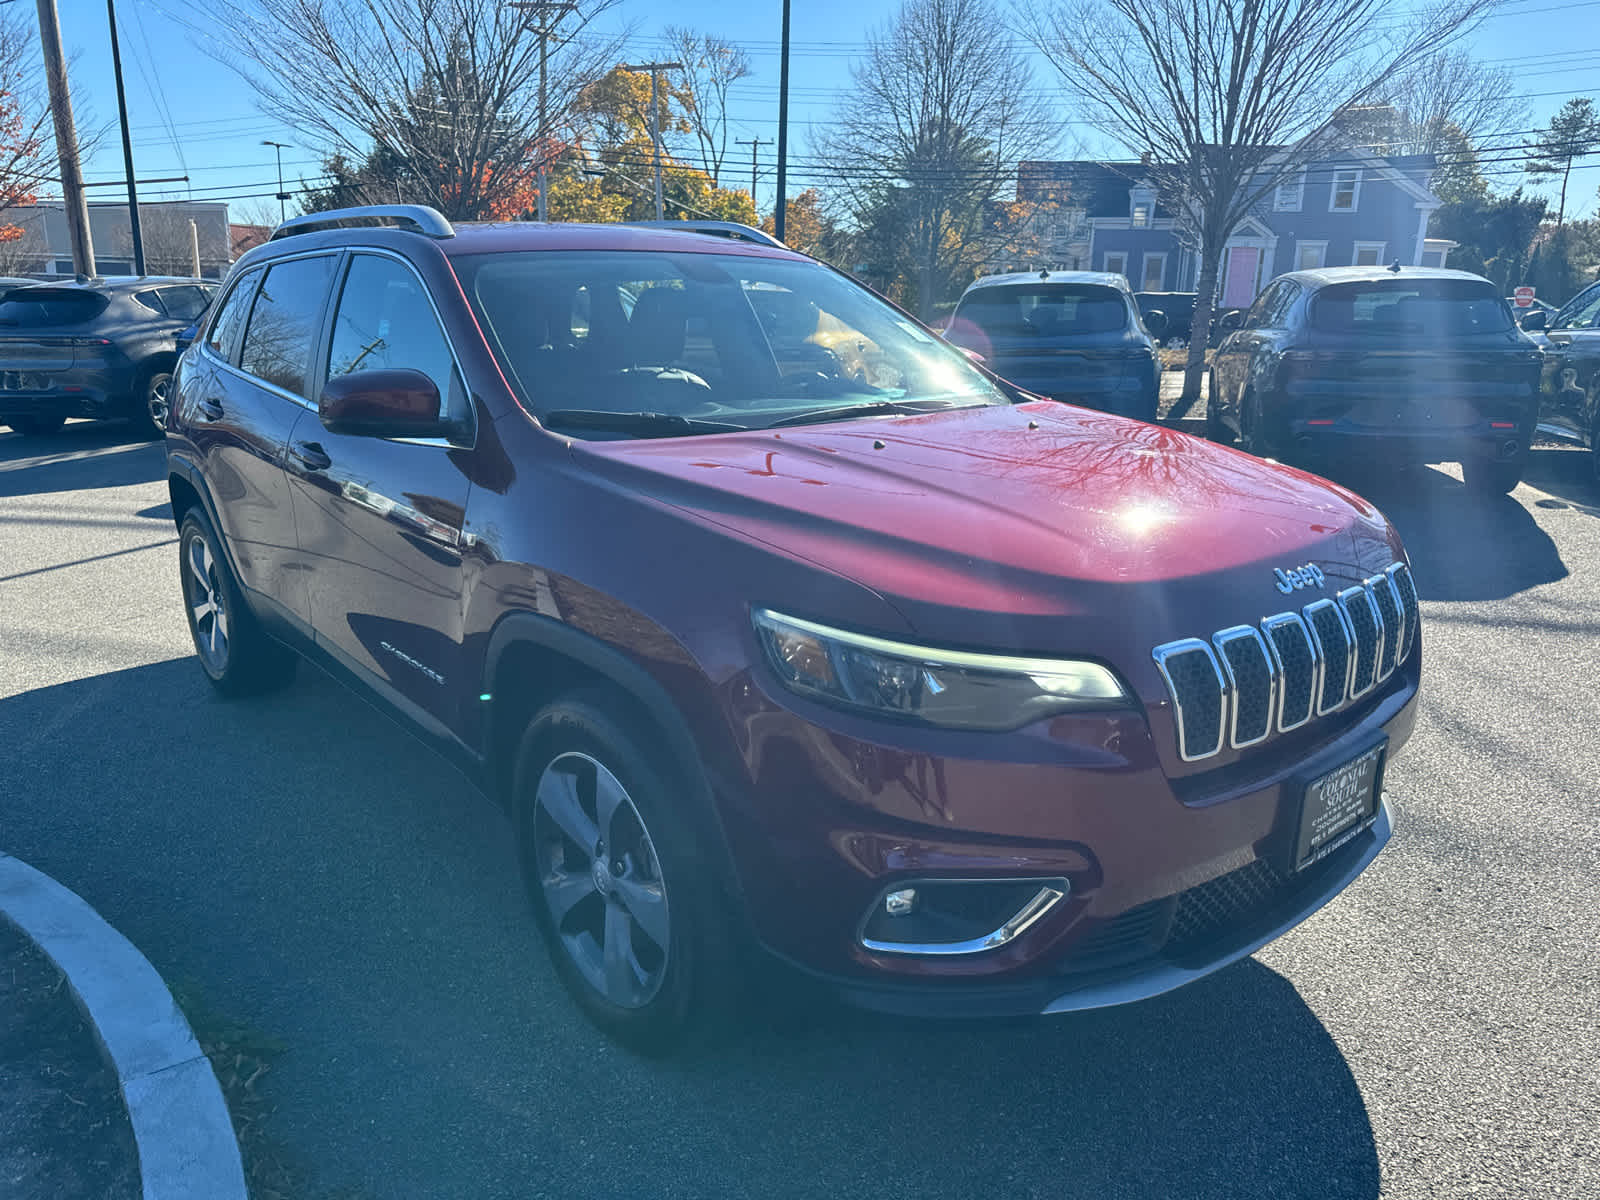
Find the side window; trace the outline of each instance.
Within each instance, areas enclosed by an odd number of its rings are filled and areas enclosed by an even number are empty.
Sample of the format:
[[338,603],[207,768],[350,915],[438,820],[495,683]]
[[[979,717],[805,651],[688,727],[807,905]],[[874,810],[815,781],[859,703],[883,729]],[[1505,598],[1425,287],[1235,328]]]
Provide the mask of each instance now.
[[421,281],[408,267],[393,259],[369,254],[353,256],[344,283],[333,328],[328,365],[328,378],[363,370],[390,368],[415,369],[429,376],[437,386],[447,417],[464,423],[470,414],[464,387],[448,343]]
[[242,276],[234,283],[223,306],[211,325],[206,344],[211,351],[225,360],[232,361],[232,352],[262,273],[259,267]]
[[1286,281],[1279,285],[1279,294],[1274,300],[1267,314],[1266,325],[1271,328],[1285,328],[1288,315],[1300,293],[1299,287],[1295,284]]
[[157,313],[165,314],[169,311],[165,306],[162,299],[154,289],[146,289],[134,293],[133,299],[143,306]]
[[192,320],[203,312],[208,300],[207,292],[197,285],[180,285],[158,289],[158,295],[168,314],[175,318],[186,320]]
[[1280,282],[1269,286],[1256,301],[1244,318],[1240,326],[1241,329],[1251,329],[1272,325],[1271,315],[1284,292],[1286,285]]
[[1551,328],[1585,328],[1595,325],[1600,317],[1600,286],[1594,286],[1587,292],[1579,294],[1551,323]]
[[333,256],[318,256],[271,264],[250,313],[240,353],[240,366],[243,371],[297,396],[305,396],[313,342],[334,262]]

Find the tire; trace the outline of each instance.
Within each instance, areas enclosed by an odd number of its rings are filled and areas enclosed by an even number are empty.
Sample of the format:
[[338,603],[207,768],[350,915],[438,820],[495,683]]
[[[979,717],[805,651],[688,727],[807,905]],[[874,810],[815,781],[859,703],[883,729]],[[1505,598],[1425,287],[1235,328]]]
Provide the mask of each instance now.
[[134,422],[153,438],[161,438],[165,436],[173,375],[171,366],[161,365],[146,370],[141,376],[135,392],[138,410],[134,415]]
[[238,697],[261,694],[284,686],[294,675],[298,656],[264,632],[248,608],[220,550],[220,543],[203,514],[193,509],[184,518],[180,529],[179,560],[182,593],[191,634],[200,664],[212,686],[223,696]]
[[65,418],[56,416],[18,416],[5,419],[7,424],[19,435],[30,437],[51,435],[61,429],[65,423]]
[[1240,430],[1238,442],[1239,447],[1254,456],[1264,458],[1271,457],[1271,449],[1266,445],[1259,428],[1262,422],[1261,415],[1255,406],[1253,397],[1247,393],[1241,397],[1238,411]]
[[1482,495],[1509,494],[1520,482],[1526,463],[1526,453],[1508,461],[1499,461],[1482,458],[1469,459],[1462,462],[1464,483],[1469,490]]
[[686,786],[617,698],[607,691],[585,690],[559,699],[535,714],[518,745],[511,808],[525,885],[552,962],[577,1006],[600,1031],[638,1053],[666,1054],[714,1027],[713,1016],[728,1009],[735,991],[728,951],[729,931],[714,872],[695,836]]
[[1214,369],[1208,371],[1206,396],[1205,437],[1212,442],[1225,445],[1231,444],[1233,439],[1227,427],[1223,422],[1217,400],[1218,394]]

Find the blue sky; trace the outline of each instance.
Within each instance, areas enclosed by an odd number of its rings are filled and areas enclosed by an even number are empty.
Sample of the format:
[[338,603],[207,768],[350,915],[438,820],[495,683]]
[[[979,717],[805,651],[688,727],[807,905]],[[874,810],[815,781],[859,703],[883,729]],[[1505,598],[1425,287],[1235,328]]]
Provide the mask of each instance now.
[[[142,188],[140,199],[227,198],[237,206],[277,207],[272,200],[246,197],[276,191],[273,149],[260,144],[264,137],[292,144],[283,154],[286,180],[316,174],[319,162],[294,131],[261,114],[249,85],[198,47],[205,11],[188,0],[117,0],[137,175],[142,178],[189,174],[191,183]],[[1600,0],[1513,0],[1464,43],[1477,57],[1516,70],[1520,89],[1534,107],[1530,128],[1544,124],[1567,95],[1600,95]],[[656,53],[662,25],[677,24],[719,34],[746,47],[755,73],[735,87],[732,105],[736,138],[776,137],[780,0],[681,0],[669,6],[622,0],[614,20],[637,28],[635,54]],[[791,155],[805,152],[805,126],[827,122],[836,104],[847,102],[850,64],[860,55],[866,34],[892,17],[899,0],[803,0],[792,7]],[[77,57],[71,77],[75,105],[102,123],[114,122],[116,110],[105,9],[99,0],[59,0],[64,42]],[[121,146],[113,125],[84,170],[88,180],[121,179]],[[1567,204],[1575,216],[1595,213],[1600,158],[1594,166],[1574,171]],[[773,146],[762,144],[759,204],[771,207]],[[1090,128],[1067,128],[1091,153],[1116,154]],[[791,166],[790,192],[825,181],[813,167]],[[732,155],[734,185],[748,180],[749,148]],[[1040,61],[1035,86],[1054,95],[1050,67]],[[95,188],[100,199],[121,198],[120,188]],[[1491,179],[1498,186],[1512,186],[1517,179],[1503,174]],[[1516,164],[1493,164],[1502,173]]]

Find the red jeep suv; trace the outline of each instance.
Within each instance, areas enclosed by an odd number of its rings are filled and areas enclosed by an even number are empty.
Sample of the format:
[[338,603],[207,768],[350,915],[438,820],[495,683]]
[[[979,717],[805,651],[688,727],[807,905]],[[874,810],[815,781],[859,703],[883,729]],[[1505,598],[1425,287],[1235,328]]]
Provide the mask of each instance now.
[[1182,434],[1022,394],[844,275],[742,228],[506,224],[454,227],[432,209],[396,205],[298,217],[240,260],[175,379],[167,442],[182,584],[200,665],[224,695],[281,685],[304,654],[398,716],[508,806],[534,910],[560,975],[589,1017],[629,1045],[669,1045],[737,990],[735,968],[774,959],[877,1011],[956,1016],[1064,1012],[1157,995],[1242,957],[1312,914],[1361,873],[1391,835],[1383,766],[1411,729],[1420,670],[1417,596],[1398,537],[1377,510],[1332,483]]

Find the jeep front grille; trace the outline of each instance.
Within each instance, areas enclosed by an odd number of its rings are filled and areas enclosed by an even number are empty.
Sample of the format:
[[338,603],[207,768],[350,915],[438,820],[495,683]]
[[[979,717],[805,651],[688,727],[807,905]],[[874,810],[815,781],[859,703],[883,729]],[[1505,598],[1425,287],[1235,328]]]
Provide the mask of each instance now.
[[1288,732],[1363,697],[1390,676],[1410,652],[1418,629],[1419,611],[1415,584],[1406,565],[1398,563],[1329,599],[1316,600],[1297,612],[1286,612],[1267,617],[1257,626],[1237,626],[1219,631],[1208,640],[1188,638],[1158,646],[1152,653],[1171,699],[1180,757],[1187,762],[1219,754],[1225,744],[1241,749],[1264,741],[1272,732]]

